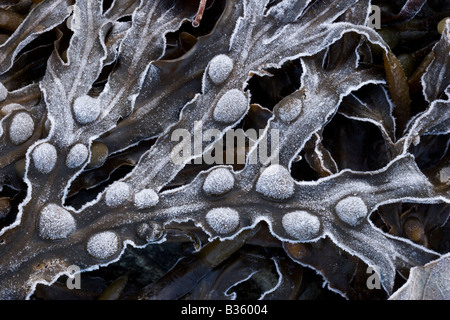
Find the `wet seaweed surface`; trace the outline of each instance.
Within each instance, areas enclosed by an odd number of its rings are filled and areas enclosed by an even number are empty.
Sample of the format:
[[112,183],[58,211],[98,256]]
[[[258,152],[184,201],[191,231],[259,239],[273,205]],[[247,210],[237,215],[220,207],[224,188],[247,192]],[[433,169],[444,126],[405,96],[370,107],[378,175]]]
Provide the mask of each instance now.
[[450,299],[450,193],[450,4],[443,0],[372,0],[5,0],[0,2],[0,299],[43,300],[181,299],[186,300],[319,300]]

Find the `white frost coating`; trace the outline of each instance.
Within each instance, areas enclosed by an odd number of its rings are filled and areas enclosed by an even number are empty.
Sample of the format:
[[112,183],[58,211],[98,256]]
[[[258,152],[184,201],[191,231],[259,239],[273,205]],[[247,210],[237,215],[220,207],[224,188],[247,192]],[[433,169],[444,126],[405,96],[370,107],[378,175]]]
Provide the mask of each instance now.
[[283,216],[282,221],[283,227],[288,234],[292,237],[299,240],[310,240],[317,237],[319,234],[321,226],[320,220],[315,216],[305,211],[294,211],[287,214]]
[[258,180],[256,184],[256,191],[265,196],[269,198],[280,200],[284,200],[290,198],[294,193],[295,187],[295,183],[288,170],[284,167],[280,165],[276,164],[270,166],[263,171]]
[[237,89],[233,89],[226,92],[219,100],[214,110],[213,116],[216,121],[226,123],[231,123],[235,122],[241,118],[247,110],[248,102],[246,97],[243,92]]
[[157,193],[154,190],[150,189],[144,189],[134,195],[134,203],[136,207],[141,209],[148,208],[155,206],[159,201],[159,197]]
[[0,82],[0,101],[4,101],[6,99],[8,92],[7,88]]
[[283,100],[280,104],[278,110],[278,115],[282,122],[289,123],[296,119],[300,114],[302,109],[302,103],[300,99],[292,97]]
[[49,143],[44,143],[37,146],[34,150],[32,154],[33,161],[36,168],[40,173],[46,174],[50,173],[53,169],[56,163],[57,159],[57,152],[55,147]]
[[111,256],[115,254],[119,249],[119,239],[116,233],[109,231],[105,231],[91,236],[87,243],[87,250],[90,255],[98,259],[106,259]]
[[73,217],[70,212],[59,206],[55,204],[49,204],[40,212],[38,228],[39,230],[39,236],[43,239],[49,239],[54,240],[67,238],[76,228],[76,223]]
[[120,205],[124,203],[128,200],[129,197],[131,192],[130,187],[127,183],[123,182],[115,182],[106,190],[105,197],[105,201],[108,207],[115,207]]
[[215,231],[220,234],[226,234],[232,232],[238,228],[240,221],[239,213],[235,210],[230,208],[216,208],[211,210],[206,214],[206,218],[207,222],[211,227]]
[[231,191],[234,185],[234,177],[232,173],[228,169],[222,168],[218,168],[209,173],[204,182],[203,187],[204,192],[210,195],[221,195]]
[[35,124],[32,118],[28,113],[24,112],[20,112],[15,115],[10,123],[9,134],[11,142],[16,145],[19,145],[27,141],[32,135],[34,131]]
[[72,168],[76,168],[82,165],[87,159],[89,155],[89,151],[87,147],[83,144],[75,144],[71,149],[68,154],[66,159],[66,163],[67,167]]
[[216,56],[211,60],[208,72],[209,77],[213,83],[218,84],[216,85],[223,83],[228,77],[233,69],[234,64],[232,59],[225,55],[221,54]]
[[335,209],[338,216],[341,220],[352,226],[357,226],[368,213],[368,210],[364,202],[361,198],[352,196],[346,198],[342,200],[337,204]]
[[99,100],[86,95],[79,97],[74,101],[73,110],[75,119],[78,123],[83,125],[91,123],[97,119],[100,114],[101,110]]

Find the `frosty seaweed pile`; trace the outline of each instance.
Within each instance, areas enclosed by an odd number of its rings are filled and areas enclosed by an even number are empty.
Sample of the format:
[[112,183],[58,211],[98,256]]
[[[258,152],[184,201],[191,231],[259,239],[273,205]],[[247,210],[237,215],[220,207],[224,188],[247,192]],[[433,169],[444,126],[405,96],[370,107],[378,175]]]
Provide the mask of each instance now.
[[[370,218],[371,213],[391,203],[439,204],[446,206],[443,224],[448,220],[449,184],[441,172],[448,171],[448,153],[442,156],[430,172],[419,168],[414,151],[423,139],[442,137],[449,142],[450,22],[446,23],[441,36],[432,46],[418,84],[427,106],[422,110],[408,109],[415,101],[403,101],[406,92],[396,95],[404,80],[391,48],[376,31],[368,26],[371,2],[354,0],[232,0],[216,1],[222,12],[208,32],[197,37],[190,46],[169,43],[167,39],[194,18],[198,6],[185,1],[165,0],[139,1],[55,0],[27,6],[27,15],[0,45],[0,180],[5,206],[0,233],[0,299],[29,299],[38,283],[52,283],[73,264],[86,271],[117,261],[127,246],[144,246],[164,241],[166,232],[175,221],[181,229],[191,221],[213,243],[218,239],[242,239],[263,222],[268,225],[272,237],[283,243],[292,260],[304,265],[315,266],[293,253],[294,244],[318,243],[328,238],[339,249],[378,269],[382,286],[388,295],[393,293],[396,271],[426,264],[442,258],[442,253],[376,226]],[[201,120],[202,130],[215,129],[220,140],[228,130],[250,123],[249,116],[255,109],[270,115],[263,125],[264,133],[253,146],[245,151],[249,160],[258,150],[258,145],[276,138],[270,133],[277,129],[277,163],[249,162],[239,168],[230,164],[212,165],[196,172],[180,185],[171,186],[185,171],[188,164],[208,150],[209,141],[202,141],[202,149],[194,148],[183,164],[174,162],[171,155],[179,142],[171,139],[174,130],[182,129],[194,136]],[[342,169],[322,142],[325,128],[336,116],[375,125],[384,141],[382,165],[373,170]],[[301,71],[300,86],[281,97],[268,109],[257,104],[249,82],[256,77],[271,77],[270,70],[280,69],[294,60]],[[296,178],[292,169],[302,156],[320,178],[310,182]],[[102,184],[107,186],[84,201],[70,206],[68,199]],[[317,267],[333,290],[347,297],[346,292],[321,268]],[[123,164],[132,168],[119,179],[112,178],[112,172]],[[7,1],[0,14],[5,15],[18,1]],[[284,290],[281,279],[270,294]],[[34,75],[31,70],[41,64],[42,74]],[[224,290],[213,297],[231,298]],[[179,41],[191,39],[187,34],[179,34]],[[278,267],[280,279],[285,275]]]

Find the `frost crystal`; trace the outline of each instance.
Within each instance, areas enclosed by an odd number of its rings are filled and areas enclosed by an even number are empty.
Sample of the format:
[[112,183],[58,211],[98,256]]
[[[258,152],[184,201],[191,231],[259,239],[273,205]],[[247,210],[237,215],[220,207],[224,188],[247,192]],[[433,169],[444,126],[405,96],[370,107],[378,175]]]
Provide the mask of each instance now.
[[292,237],[299,240],[310,240],[317,237],[319,234],[321,226],[320,220],[315,216],[305,211],[294,211],[287,214],[283,216],[282,221],[283,227],[288,234]]
[[54,240],[67,238],[76,228],[76,224],[74,219],[70,212],[59,206],[54,204],[48,204],[40,213],[38,226],[39,230],[39,234],[42,239],[49,239]]
[[235,210],[230,208],[216,208],[209,211],[206,215],[206,220],[213,230],[220,234],[226,234],[232,232],[238,228],[240,221],[239,213]]
[[237,121],[243,116],[247,109],[248,103],[246,97],[241,90],[233,89],[225,93],[219,100],[214,110],[213,116],[216,121],[226,123],[232,123]]
[[134,203],[136,207],[140,209],[149,208],[155,206],[159,201],[159,197],[157,193],[154,190],[150,189],[144,189],[134,195]]
[[115,232],[110,231],[106,231],[94,235],[88,240],[87,245],[87,250],[90,255],[98,259],[105,259],[113,255],[118,251],[119,247],[119,239]]
[[350,225],[355,226],[359,224],[362,220],[362,219],[366,217],[368,210],[365,204],[361,198],[357,197],[347,197],[339,202],[335,207],[336,213],[340,219]]
[[288,170],[284,167],[280,165],[275,164],[270,166],[263,171],[256,184],[256,191],[265,196],[272,199],[280,200],[284,200],[290,198],[294,193],[295,183]]
[[87,160],[89,153],[89,151],[87,147],[83,144],[76,144],[76,145],[72,147],[66,159],[66,163],[67,167],[72,168],[76,168],[80,166]]
[[288,97],[281,102],[278,109],[278,115],[280,119],[284,122],[289,123],[296,119],[300,114],[301,112],[302,104],[301,100],[294,97]]
[[73,110],[75,118],[78,123],[83,125],[91,123],[97,119],[101,112],[99,101],[87,95],[85,95],[76,99],[73,106]]
[[115,207],[122,204],[126,202],[129,197],[131,192],[130,188],[128,184],[123,182],[114,182],[106,191],[105,195],[105,199],[107,206],[111,207]]
[[57,152],[55,147],[49,143],[44,143],[37,146],[34,150],[32,154],[33,161],[36,168],[40,173],[46,174],[50,173],[53,169],[56,163],[57,159]]
[[27,141],[32,135],[34,131],[34,126],[35,126],[34,122],[32,118],[28,113],[24,112],[20,112],[14,116],[11,122],[10,127],[10,133],[9,131],[10,139],[14,145],[18,145],[23,143]]
[[228,77],[233,69],[233,64],[234,66],[233,60],[226,55],[220,54],[212,59],[208,70],[208,74],[212,82],[216,84],[220,84],[224,82]]
[[234,184],[234,177],[232,173],[228,169],[222,168],[218,168],[209,173],[203,185],[203,190],[209,195],[220,195],[224,194],[228,192],[233,188]]

